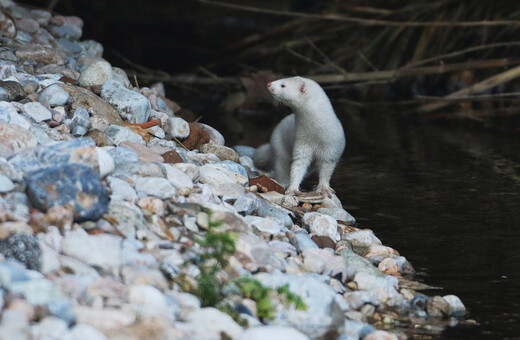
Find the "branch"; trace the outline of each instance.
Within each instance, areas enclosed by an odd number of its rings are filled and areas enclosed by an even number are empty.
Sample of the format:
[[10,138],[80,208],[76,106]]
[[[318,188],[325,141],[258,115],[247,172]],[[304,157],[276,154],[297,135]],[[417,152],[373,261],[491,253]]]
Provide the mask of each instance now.
[[461,27],[484,26],[520,26],[520,21],[508,20],[502,20],[490,21],[486,20],[482,21],[454,22],[439,21],[417,22],[407,22],[380,20],[374,19],[357,18],[331,14],[311,14],[307,13],[268,9],[242,5],[206,0],[193,0],[200,3],[239,10],[266,14],[304,18],[309,18],[323,20],[341,21],[364,26],[395,26],[399,27],[403,26],[416,27],[429,27],[433,26],[438,27]]
[[[520,77],[520,66],[516,66],[516,67],[486,79],[467,88],[457,91],[446,96],[444,98],[450,99],[470,95],[475,93],[479,93],[516,78]],[[448,101],[444,102],[441,102],[426,104],[419,108],[419,112],[431,112],[449,105],[451,103]]]

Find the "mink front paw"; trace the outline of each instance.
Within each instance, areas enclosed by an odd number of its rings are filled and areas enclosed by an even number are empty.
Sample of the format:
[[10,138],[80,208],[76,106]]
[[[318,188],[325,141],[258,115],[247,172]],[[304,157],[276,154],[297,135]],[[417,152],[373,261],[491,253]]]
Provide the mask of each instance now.
[[290,195],[294,196],[299,195],[303,192],[299,191],[301,190],[289,188],[285,191],[285,195]]

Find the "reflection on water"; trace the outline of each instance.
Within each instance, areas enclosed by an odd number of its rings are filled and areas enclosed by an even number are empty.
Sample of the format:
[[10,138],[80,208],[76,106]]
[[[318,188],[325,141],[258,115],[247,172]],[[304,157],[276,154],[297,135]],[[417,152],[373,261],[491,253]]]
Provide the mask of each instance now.
[[[409,259],[420,274],[418,278],[431,285],[445,288],[440,295],[454,294],[460,297],[470,312],[468,317],[477,321],[481,326],[470,329],[453,329],[443,334],[442,338],[500,338],[520,335],[520,177],[520,136],[499,134],[486,130],[475,131],[464,127],[442,126],[416,118],[406,118],[391,112],[377,112],[346,107],[335,107],[347,133],[347,149],[333,177],[332,185],[348,211],[354,215],[361,226],[373,229],[385,245],[392,246]],[[225,133],[228,145],[239,144],[258,145],[268,140],[270,130],[265,118],[258,120],[249,117],[240,129],[249,133],[238,135],[226,128],[229,124],[222,121],[209,122]],[[253,133],[258,140],[245,139]]]
[[[347,151],[335,174],[332,184],[344,204],[362,226],[372,228],[385,244],[395,248],[412,262],[417,270],[424,273],[426,283],[445,288],[445,294],[453,293],[460,297],[470,312],[469,317],[478,321],[482,326],[470,332],[472,336],[495,338],[511,337],[520,335],[520,201],[520,138],[486,131],[474,131],[422,122],[416,119],[398,117],[391,112],[379,113],[345,108],[338,110],[347,132]],[[464,334],[459,331],[453,338],[461,338]]]

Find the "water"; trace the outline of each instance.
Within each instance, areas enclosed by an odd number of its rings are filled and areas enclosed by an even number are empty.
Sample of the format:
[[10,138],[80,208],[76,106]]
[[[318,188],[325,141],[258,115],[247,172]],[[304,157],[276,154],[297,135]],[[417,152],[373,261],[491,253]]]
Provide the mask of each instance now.
[[409,259],[419,273],[424,274],[419,278],[426,283],[444,288],[439,295],[454,294],[460,297],[469,311],[468,317],[477,321],[481,325],[470,329],[449,329],[441,338],[520,338],[520,171],[520,136],[460,127],[442,126],[412,118],[404,118],[391,112],[375,112],[344,107],[337,110],[347,133],[347,150],[333,178],[332,185],[348,211],[356,217],[361,226],[372,228],[385,245],[392,246]]

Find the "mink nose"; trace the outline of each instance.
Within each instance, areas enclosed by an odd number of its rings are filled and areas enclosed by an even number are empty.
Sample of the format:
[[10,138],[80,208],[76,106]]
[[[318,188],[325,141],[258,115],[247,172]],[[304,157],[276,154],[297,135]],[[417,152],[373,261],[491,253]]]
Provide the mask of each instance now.
[[271,86],[271,82],[267,83],[267,88],[270,88]]

